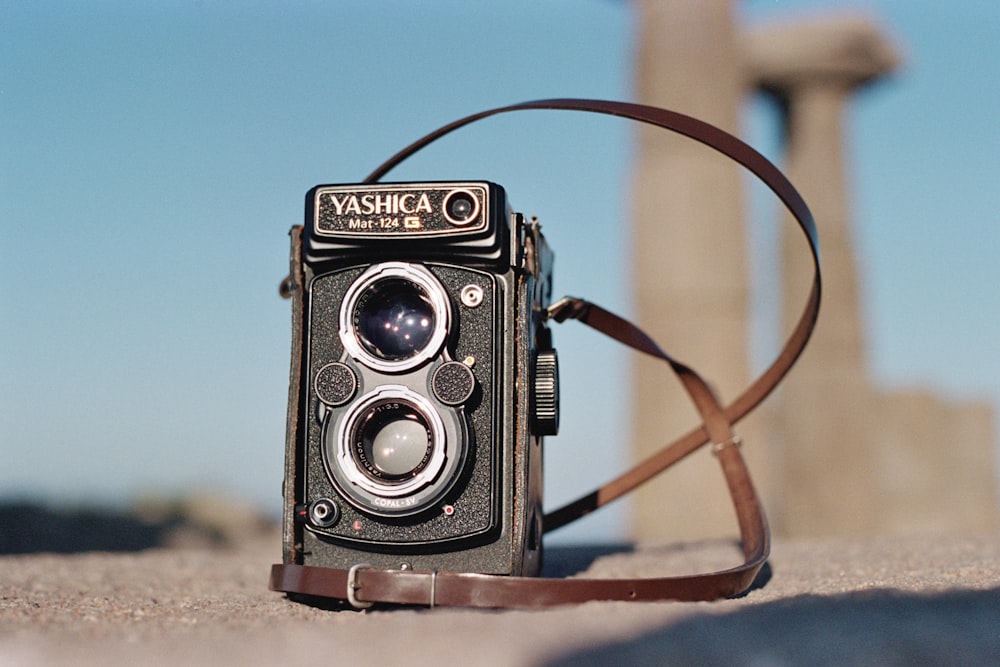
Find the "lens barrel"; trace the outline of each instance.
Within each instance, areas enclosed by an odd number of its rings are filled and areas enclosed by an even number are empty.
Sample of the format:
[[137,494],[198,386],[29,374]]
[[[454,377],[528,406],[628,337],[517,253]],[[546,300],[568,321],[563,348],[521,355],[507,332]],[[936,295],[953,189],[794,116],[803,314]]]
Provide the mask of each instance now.
[[[422,264],[392,261],[376,264],[363,271],[347,288],[340,305],[339,336],[349,359],[341,363],[348,366],[356,364],[361,394],[330,414],[332,421],[324,425],[324,459],[330,479],[348,502],[365,512],[385,516],[407,516],[427,510],[442,499],[455,483],[469,447],[469,431],[459,405],[474,389],[474,379],[468,371],[463,375],[454,371],[455,361],[439,364],[434,360],[445,360],[444,347],[452,319],[451,300],[441,282]],[[453,385],[457,388],[441,397],[434,390]],[[453,370],[435,383],[442,366]]]

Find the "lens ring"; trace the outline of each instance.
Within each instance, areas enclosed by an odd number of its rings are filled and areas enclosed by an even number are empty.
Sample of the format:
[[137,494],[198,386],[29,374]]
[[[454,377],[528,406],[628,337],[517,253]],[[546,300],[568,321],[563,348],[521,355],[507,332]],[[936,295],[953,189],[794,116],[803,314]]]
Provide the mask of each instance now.
[[429,271],[417,265],[400,262],[387,262],[370,267],[354,281],[345,294],[340,313],[340,337],[345,348],[352,357],[369,367],[382,372],[401,372],[418,367],[439,353],[447,334],[450,320],[450,303],[443,287]]
[[[386,515],[406,515],[424,510],[449,490],[463,461],[465,434],[446,425],[440,413],[429,399],[402,385],[384,385],[362,397],[351,407],[337,426],[326,433],[324,455],[331,479],[349,502],[363,510]],[[386,428],[405,420],[410,430],[400,452],[376,451],[375,440]]]
[[469,189],[457,189],[448,193],[444,199],[442,207],[442,211],[446,219],[455,226],[464,226],[470,224],[479,216],[480,204],[478,197]]

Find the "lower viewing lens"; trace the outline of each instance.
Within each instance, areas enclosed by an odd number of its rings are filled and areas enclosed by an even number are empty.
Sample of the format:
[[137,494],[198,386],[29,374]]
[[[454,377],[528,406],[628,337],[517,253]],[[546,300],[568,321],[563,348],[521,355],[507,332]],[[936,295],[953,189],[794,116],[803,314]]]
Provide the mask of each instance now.
[[361,428],[357,452],[364,469],[372,476],[380,480],[399,481],[412,477],[421,471],[429,459],[433,443],[427,423],[415,409],[402,403],[388,403],[373,407]]
[[329,479],[348,502],[364,512],[381,516],[410,516],[427,511],[451,491],[465,462],[468,449],[467,428],[458,409],[451,408],[408,386],[397,384],[382,384],[362,396],[341,414],[331,411],[334,421],[325,423],[323,433],[323,459]]

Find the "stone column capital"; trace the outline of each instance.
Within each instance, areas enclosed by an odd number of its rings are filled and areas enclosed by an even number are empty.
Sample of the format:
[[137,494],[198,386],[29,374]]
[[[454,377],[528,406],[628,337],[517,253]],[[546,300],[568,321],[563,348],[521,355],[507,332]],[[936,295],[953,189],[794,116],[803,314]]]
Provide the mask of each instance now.
[[874,20],[862,15],[845,14],[779,22],[754,26],[743,31],[740,38],[748,82],[753,86],[785,98],[807,88],[832,87],[844,90],[862,86],[893,71],[900,65],[901,57],[895,45],[885,36]]

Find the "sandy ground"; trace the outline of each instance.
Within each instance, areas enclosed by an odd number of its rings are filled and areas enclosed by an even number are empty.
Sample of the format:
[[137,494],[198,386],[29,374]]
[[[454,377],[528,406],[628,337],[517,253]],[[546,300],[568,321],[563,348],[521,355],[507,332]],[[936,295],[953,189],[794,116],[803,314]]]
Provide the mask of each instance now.
[[[280,538],[271,534],[235,550],[155,549],[132,553],[35,554],[0,557],[0,665],[63,665],[294,664],[317,661],[338,665],[587,665],[591,664],[904,665],[924,664],[967,665],[1000,664],[1000,536],[883,538],[867,540],[776,541],[765,583],[742,598],[711,603],[591,603],[539,611],[484,611],[453,609],[405,609],[335,612],[297,604],[265,589],[269,566],[279,550]],[[547,554],[547,575],[581,574],[585,576],[666,575],[736,564],[735,546],[723,542],[689,545],[551,549]]]

